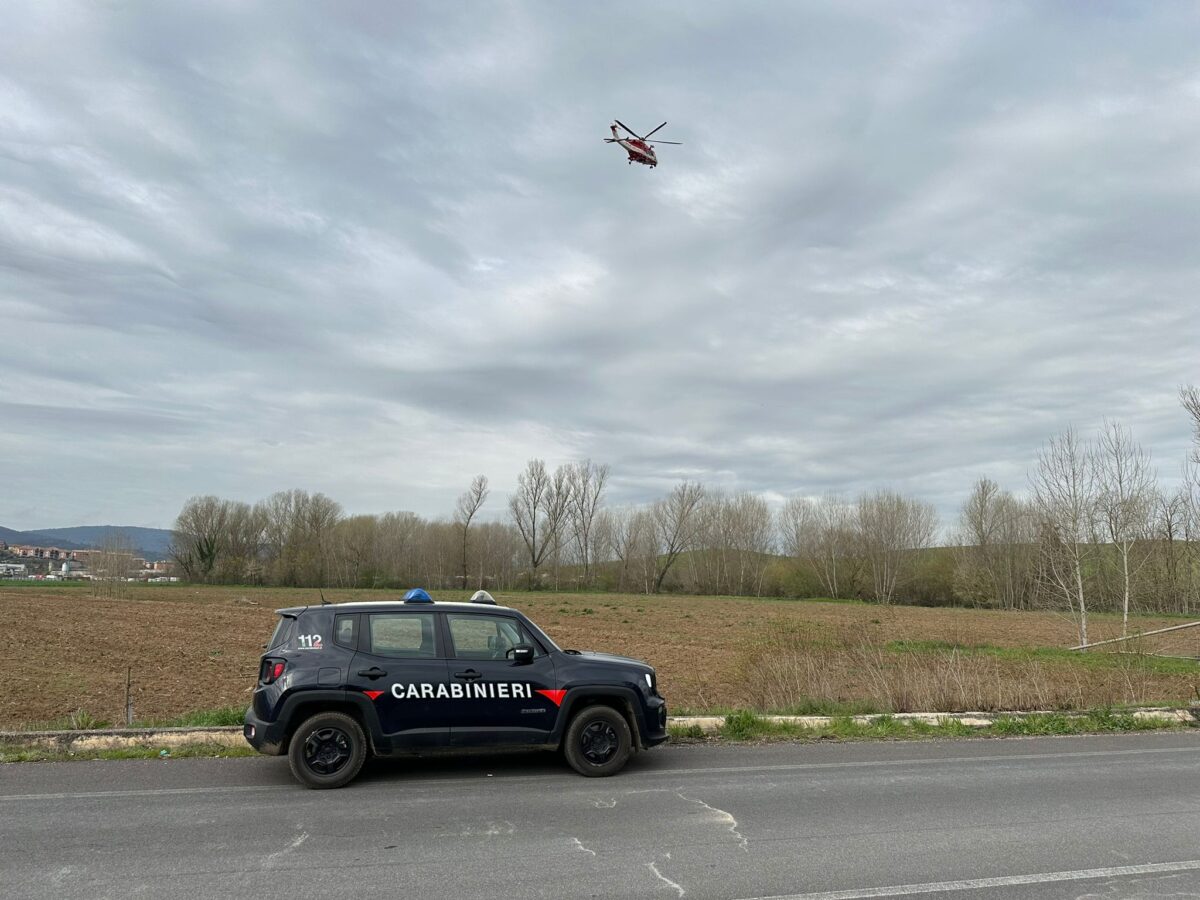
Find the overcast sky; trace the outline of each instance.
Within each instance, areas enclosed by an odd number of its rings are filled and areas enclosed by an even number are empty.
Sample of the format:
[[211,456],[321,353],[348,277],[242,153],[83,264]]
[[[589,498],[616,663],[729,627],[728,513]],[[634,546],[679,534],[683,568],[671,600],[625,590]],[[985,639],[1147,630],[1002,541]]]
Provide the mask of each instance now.
[[[328,493],[353,514],[401,509],[444,515],[477,472],[490,476],[497,517],[524,461],[590,458],[612,465],[611,503],[651,500],[683,477],[771,498],[889,486],[932,500],[948,519],[981,473],[1018,490],[1041,442],[1072,424],[1090,434],[1106,415],[1130,425],[1171,480],[1191,439],[1176,389],[1200,378],[1200,22],[1195,3],[459,3],[69,3],[7,0],[0,14],[0,521],[15,529],[101,523],[169,527],[187,497],[202,492],[251,501],[292,486]],[[619,148],[601,143],[614,116],[644,133],[666,119],[658,169],[627,166]]]

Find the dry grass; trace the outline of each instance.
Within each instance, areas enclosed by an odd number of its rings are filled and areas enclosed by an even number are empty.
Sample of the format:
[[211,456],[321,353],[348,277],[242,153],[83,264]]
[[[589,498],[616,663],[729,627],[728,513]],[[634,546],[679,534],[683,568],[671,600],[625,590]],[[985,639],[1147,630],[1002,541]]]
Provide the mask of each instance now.
[[883,628],[859,629],[842,628],[816,638],[805,628],[775,624],[760,643],[743,651],[742,681],[751,687],[749,702],[751,708],[801,712],[841,709],[886,712],[1000,710],[1070,710],[1186,700],[1200,696],[1200,668],[1195,663],[1160,659],[1141,653],[1074,654],[1055,648],[952,643],[934,640],[890,640]]
[[[648,597],[635,595],[498,594],[496,599],[524,610],[561,645],[641,657],[658,667],[662,689],[674,710],[724,710],[747,707],[768,711],[804,710],[823,703],[901,711],[908,709],[1071,708],[1129,702],[1186,701],[1197,694],[1193,665],[1180,662],[1172,668],[1137,657],[1068,656],[1038,649],[1070,646],[1074,624],[1054,614],[874,606],[855,604],[703,597]],[[0,657],[0,728],[60,718],[82,711],[101,720],[123,721],[125,668],[133,667],[135,712],[139,718],[169,719],[197,710],[247,704],[262,645],[274,623],[274,608],[320,602],[317,590],[136,585],[121,599],[95,598],[75,587],[0,587],[0,614],[6,624],[7,652]],[[393,599],[401,592],[326,590],[328,600]],[[1097,616],[1092,628],[1098,638],[1119,633],[1119,619]],[[1200,634],[1180,631],[1173,650],[1195,654]],[[1143,630],[1171,623],[1145,617],[1134,624]],[[465,599],[465,595],[439,591],[439,599]]]

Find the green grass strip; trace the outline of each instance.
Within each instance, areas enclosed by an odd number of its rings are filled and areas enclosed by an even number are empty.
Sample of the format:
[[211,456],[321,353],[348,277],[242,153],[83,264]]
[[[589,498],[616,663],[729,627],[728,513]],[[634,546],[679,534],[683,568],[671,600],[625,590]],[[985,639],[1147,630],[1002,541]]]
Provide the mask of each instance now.
[[[1138,717],[1124,712],[1103,710],[1076,715],[1054,713],[998,717],[991,726],[972,727],[952,719],[945,719],[935,724],[885,715],[863,722],[847,717],[836,717],[825,726],[773,721],[745,710],[727,714],[717,733],[718,738],[731,741],[798,740],[838,739],[847,740],[895,739],[1060,735],[1177,730],[1188,727],[1176,720],[1159,717]],[[706,736],[698,726],[676,726],[671,735],[683,738],[693,739]]]
[[194,744],[169,748],[164,757],[162,748],[142,747],[72,751],[9,743],[0,743],[0,764],[22,762],[106,760],[143,759],[222,758],[257,756],[257,752],[251,747],[232,747],[216,744]]

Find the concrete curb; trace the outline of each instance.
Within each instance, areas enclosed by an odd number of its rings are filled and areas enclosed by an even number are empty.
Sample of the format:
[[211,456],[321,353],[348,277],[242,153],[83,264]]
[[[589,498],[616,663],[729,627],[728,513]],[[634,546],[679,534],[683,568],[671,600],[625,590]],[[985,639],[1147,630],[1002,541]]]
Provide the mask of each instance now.
[[53,750],[72,752],[133,748],[168,749],[191,745],[247,746],[240,726],[213,726],[207,727],[150,728],[140,729],[112,729],[73,731],[0,732],[0,743]]
[[[167,749],[191,745],[214,745],[230,747],[246,747],[241,726],[217,726],[73,731],[0,732],[0,744],[73,752],[132,748]],[[1038,715],[1055,714],[1076,717],[1087,716],[1086,712],[1045,711],[940,713],[904,713],[848,716],[855,724],[869,724],[882,718],[935,725],[953,721],[974,728],[990,727],[998,718],[1020,718]],[[1158,707],[1143,707],[1123,711],[1140,719],[1158,718],[1183,724],[1196,724],[1200,719],[1200,707],[1185,709]],[[678,716],[669,718],[668,727],[697,727],[705,734],[717,733],[724,724],[725,716]],[[760,717],[769,722],[791,724],[809,728],[827,727],[833,722],[848,717],[767,715]]]
[[[778,724],[789,724],[811,728],[827,727],[834,722],[848,719],[856,724],[870,724],[881,719],[937,725],[952,722],[975,728],[991,727],[998,718],[1022,718],[1051,714],[1077,718],[1087,716],[1090,711],[1069,711],[1040,710],[1032,711],[942,713],[902,713],[843,716],[789,716],[771,715],[759,716],[765,721]],[[1138,719],[1159,719],[1186,724],[1195,724],[1200,716],[1200,710],[1162,707],[1148,707],[1122,710]],[[725,722],[725,716],[682,716],[669,718],[669,726],[698,727],[706,734],[718,732]]]

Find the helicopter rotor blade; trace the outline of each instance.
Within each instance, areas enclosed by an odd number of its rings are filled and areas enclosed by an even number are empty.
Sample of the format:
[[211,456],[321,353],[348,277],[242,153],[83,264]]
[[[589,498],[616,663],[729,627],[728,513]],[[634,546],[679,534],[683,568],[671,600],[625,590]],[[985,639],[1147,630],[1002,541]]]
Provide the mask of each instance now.
[[625,130],[631,135],[636,138],[642,139],[641,136],[627,126],[619,120],[614,119],[615,123]]
[[642,138],[646,139],[666,125],[668,123],[665,121],[662,123]]
[[648,142],[654,145],[661,144],[680,145],[683,143],[681,142],[665,141],[661,141],[655,142]]

